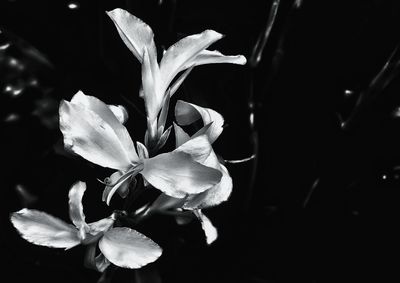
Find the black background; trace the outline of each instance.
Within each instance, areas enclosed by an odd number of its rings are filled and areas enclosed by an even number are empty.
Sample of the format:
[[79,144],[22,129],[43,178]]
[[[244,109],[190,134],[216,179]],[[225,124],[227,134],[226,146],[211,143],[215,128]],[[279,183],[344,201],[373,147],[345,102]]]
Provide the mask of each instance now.
[[[357,0],[323,1],[304,0],[300,8],[293,8],[294,1],[282,0],[270,35],[258,65],[211,65],[196,67],[175,97],[220,111],[228,124],[215,146],[215,151],[226,159],[241,159],[257,153],[257,159],[246,163],[227,165],[234,180],[234,191],[229,201],[205,212],[219,229],[219,238],[213,245],[207,246],[198,222],[179,227],[171,217],[158,217],[139,229],[164,247],[164,254],[157,262],[141,271],[151,273],[154,269],[167,282],[363,282],[367,279],[382,282],[395,282],[398,250],[398,200],[396,193],[400,186],[399,118],[394,114],[400,102],[399,78],[395,76],[370,99],[349,128],[342,127],[342,122],[349,118],[361,93],[368,91],[372,81],[382,68],[400,41],[400,1]],[[65,252],[31,245],[20,238],[9,222],[9,214],[26,206],[45,211],[68,221],[67,191],[77,178],[88,182],[89,189],[84,198],[85,212],[89,221],[94,221],[109,214],[117,203],[107,208],[101,201],[101,186],[95,178],[104,178],[110,172],[64,154],[57,123],[58,102],[69,98],[79,89],[108,103],[125,105],[131,115],[127,126],[134,140],[143,140],[145,122],[143,104],[138,94],[140,83],[140,64],[123,44],[105,11],[120,7],[128,10],[148,23],[154,30],[157,47],[162,50],[184,36],[211,28],[227,36],[212,46],[225,54],[244,54],[249,60],[259,35],[265,28],[272,1],[90,1],[1,0],[0,5],[0,45],[11,44],[6,51],[0,49],[1,148],[2,173],[1,222],[2,277],[11,282],[96,282],[100,274],[83,266],[84,247],[78,247]],[[134,281],[133,272],[118,270],[112,282]],[[14,96],[6,89],[9,84],[22,90]],[[255,126],[250,125],[249,118],[252,111],[255,115]],[[11,58],[17,59],[22,69],[10,63]],[[67,8],[72,1],[78,5],[78,9]],[[30,46],[35,47],[39,53],[32,53]]]

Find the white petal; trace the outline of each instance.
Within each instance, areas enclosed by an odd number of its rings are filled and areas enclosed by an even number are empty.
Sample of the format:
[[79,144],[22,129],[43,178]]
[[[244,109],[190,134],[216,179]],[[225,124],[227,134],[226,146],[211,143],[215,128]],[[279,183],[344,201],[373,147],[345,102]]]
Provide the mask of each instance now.
[[140,19],[131,14],[123,9],[118,8],[107,12],[107,13],[114,23],[122,40],[139,61],[142,62],[143,49],[146,47],[152,52],[156,54],[156,49],[154,41],[154,35],[152,29],[145,23]]
[[155,58],[151,58],[149,52],[145,47],[143,54],[142,75],[143,97],[145,101],[145,105],[147,113],[148,119],[153,122],[157,118],[158,114],[161,109],[164,97],[164,91],[159,88],[160,78],[160,74],[157,63]]
[[70,218],[76,227],[80,230],[87,231],[88,227],[85,221],[85,216],[83,210],[82,200],[84,193],[86,189],[86,183],[79,181],[75,183],[74,183],[70,190],[69,191],[69,214]]
[[[85,95],[81,90],[75,94],[71,100],[71,103],[80,105],[87,109],[92,111],[100,117],[104,122],[110,126],[117,136],[120,142],[124,148],[129,157],[133,161],[138,161],[138,156],[137,156],[133,142],[126,128],[123,124],[120,119],[127,119],[127,113],[125,109],[121,106],[110,106],[106,104],[102,101],[95,97]],[[114,113],[122,117],[118,118]],[[122,107],[122,111],[119,107]],[[126,114],[122,113],[125,111]],[[126,118],[123,117],[126,116]]]
[[146,146],[139,142],[137,142],[136,141],[138,154],[141,160],[149,158],[149,154],[147,149]]
[[97,235],[98,233],[105,232],[112,228],[113,225],[115,221],[114,215],[110,215],[112,216],[87,224],[90,228],[90,229],[89,233],[93,235]]
[[173,123],[174,126],[175,138],[176,147],[178,147],[190,140],[190,136],[179,126],[177,124]]
[[77,154],[89,161],[101,166],[121,170],[127,170],[131,165],[131,161],[128,154],[125,149],[120,140],[110,125],[94,112],[85,108],[81,105],[71,103],[64,101],[61,102],[59,111],[60,117],[60,129],[64,136],[64,144]]
[[[219,169],[218,164],[220,162],[215,163],[215,158],[210,158],[210,154],[212,154],[213,150],[210,143],[208,139],[205,135],[202,135],[191,139],[174,150],[177,152],[183,152],[189,154],[195,161],[212,168]],[[208,160],[208,164],[204,163]]]
[[106,232],[99,242],[99,248],[106,258],[112,263],[120,267],[136,269],[141,267],[158,259],[162,255],[162,250],[154,241],[142,234],[132,229],[124,227],[117,227]]
[[[168,153],[160,154],[152,158],[144,160],[144,168],[141,173],[148,182],[156,188],[170,196],[178,198],[183,198],[188,194],[199,193],[208,189],[219,183],[222,176],[221,172],[215,169],[203,165],[195,161],[191,155],[185,152],[175,151]],[[197,152],[201,152],[201,150],[197,150]]]
[[197,105],[178,100],[176,104],[175,111],[175,116],[178,124],[183,125],[189,125],[194,122],[201,118],[205,126],[212,123],[206,133],[211,143],[213,143],[219,136],[223,130],[224,119],[219,113],[214,110],[207,108],[201,107]]
[[74,226],[67,223],[44,212],[31,209],[23,209],[11,214],[11,222],[24,239],[34,244],[44,246],[56,248],[63,248],[68,249],[80,244],[80,239],[78,235],[78,231]]
[[121,105],[108,105],[109,109],[110,109],[121,124],[125,124],[129,117],[128,113],[125,107]]
[[217,238],[218,236],[218,232],[216,228],[212,223],[201,211],[202,210],[198,210],[194,212],[196,213],[195,214],[199,220],[206,237],[206,241],[209,245],[213,243]]
[[221,164],[221,171],[223,175],[220,182],[212,188],[202,193],[197,194],[189,196],[187,200],[183,206],[183,208],[191,210],[197,209],[201,209],[210,207],[215,206],[227,200],[230,196],[232,192],[232,179],[230,176],[226,167]]
[[218,51],[203,50],[194,58],[185,65],[185,68],[193,67],[195,66],[207,64],[224,63],[228,63],[241,65],[245,65],[247,61],[246,62],[246,58],[242,55],[227,56]]
[[187,65],[187,63],[197,56],[201,51],[209,47],[213,43],[223,37],[223,35],[219,33],[212,30],[205,30],[204,32],[186,37],[180,40],[170,47],[166,51],[160,63],[160,68],[161,76],[163,80],[162,85],[162,89],[167,89],[169,85],[175,76],[180,72],[184,70]]

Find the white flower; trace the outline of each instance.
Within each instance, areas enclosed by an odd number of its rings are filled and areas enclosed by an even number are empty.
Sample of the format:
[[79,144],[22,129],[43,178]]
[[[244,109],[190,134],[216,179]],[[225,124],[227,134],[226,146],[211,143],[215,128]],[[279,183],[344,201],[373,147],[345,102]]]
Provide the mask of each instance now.
[[[157,120],[159,113],[165,102],[167,96],[172,96],[176,91],[194,66],[216,63],[230,63],[244,65],[247,59],[242,55],[230,56],[226,56],[217,51],[206,50],[209,46],[223,37],[223,35],[213,30],[206,30],[201,33],[188,36],[180,40],[168,48],[165,52],[160,62],[157,61],[157,51],[154,40],[154,35],[152,29],[140,19],[122,9],[117,8],[107,13],[114,23],[120,36],[126,45],[134,55],[142,63],[142,78],[143,96],[146,108],[148,120],[148,136],[150,140],[157,140],[160,136],[160,129],[164,127],[163,123]],[[186,71],[184,73],[171,84],[176,76],[182,71]],[[170,91],[166,90],[170,87]]]
[[132,268],[138,268],[156,260],[162,254],[162,249],[154,242],[142,234],[132,229],[124,227],[118,227],[112,228],[115,220],[114,215],[89,224],[86,223],[83,211],[82,200],[83,195],[86,188],[86,184],[82,182],[76,182],[71,188],[69,192],[69,212],[71,220],[74,225],[68,224],[62,220],[40,211],[32,209],[25,208],[11,214],[11,222],[24,239],[34,244],[48,247],[69,249],[80,244],[90,244],[99,241],[99,248],[102,254],[96,258],[96,263],[100,270],[104,270],[109,264],[109,262],[121,267]]
[[107,204],[111,197],[118,188],[135,176],[140,173],[149,184],[170,196],[178,198],[182,198],[190,194],[204,192],[220,182],[222,175],[220,170],[202,164],[197,161],[195,156],[200,152],[207,155],[213,150],[206,135],[196,137],[192,143],[185,145],[184,150],[178,148],[171,152],[159,154],[149,158],[145,147],[139,143],[136,143],[142,154],[138,155],[132,140],[126,128],[116,117],[107,105],[97,98],[79,92],[69,101],[61,102],[59,111],[60,119],[60,129],[64,136],[64,143],[66,147],[87,160],[101,166],[118,170],[122,172],[119,178],[108,195]]

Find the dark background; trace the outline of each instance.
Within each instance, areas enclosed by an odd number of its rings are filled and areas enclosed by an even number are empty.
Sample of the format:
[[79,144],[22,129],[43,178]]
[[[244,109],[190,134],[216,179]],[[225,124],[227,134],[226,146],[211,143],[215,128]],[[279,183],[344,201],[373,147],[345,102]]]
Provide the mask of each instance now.
[[[294,1],[281,0],[272,30],[257,65],[251,59],[256,42],[265,29],[272,1],[190,1],[168,0],[90,1],[0,0],[0,91],[2,184],[1,211],[1,276],[11,282],[97,282],[100,274],[83,266],[84,246],[66,252],[32,245],[20,238],[8,220],[9,213],[27,207],[40,209],[68,221],[67,193],[71,184],[78,179],[89,182],[84,204],[88,221],[95,221],[109,214],[118,205],[106,207],[101,201],[102,188],[95,178],[104,178],[108,172],[79,159],[66,155],[62,148],[57,115],[59,100],[70,98],[79,89],[108,103],[125,105],[130,115],[128,126],[134,140],[143,140],[145,122],[143,102],[138,96],[140,81],[140,64],[123,44],[105,11],[120,7],[128,10],[148,23],[154,31],[159,52],[184,36],[211,28],[227,36],[211,47],[227,54],[244,54],[250,63],[245,66],[229,65],[208,65],[195,68],[177,94],[177,98],[215,109],[225,117],[227,126],[214,148],[225,159],[241,159],[257,153],[256,160],[227,166],[234,180],[234,191],[229,201],[205,212],[219,229],[219,238],[213,245],[207,246],[198,222],[179,227],[171,217],[157,217],[139,229],[164,247],[164,254],[157,262],[142,270],[142,274],[154,271],[166,282],[363,282],[368,279],[378,282],[394,282],[398,276],[398,199],[395,195],[400,186],[399,118],[395,114],[400,101],[400,83],[397,73],[397,51],[383,75],[374,80],[396,48],[400,38],[400,2],[372,0],[322,1],[304,0],[299,8],[294,7]],[[116,270],[113,282],[134,281],[133,271]],[[248,120],[253,112],[255,119],[254,125]]]

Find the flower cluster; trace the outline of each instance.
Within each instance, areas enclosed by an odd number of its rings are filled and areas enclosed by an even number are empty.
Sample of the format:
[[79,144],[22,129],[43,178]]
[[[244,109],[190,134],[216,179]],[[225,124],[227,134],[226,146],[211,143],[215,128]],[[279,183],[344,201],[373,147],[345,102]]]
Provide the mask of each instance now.
[[[142,143],[138,141],[134,142],[124,124],[129,116],[122,106],[108,105],[95,97],[86,95],[80,91],[74,95],[70,101],[61,101],[59,109],[59,122],[66,149],[97,165],[116,170],[104,183],[103,199],[108,205],[116,192],[123,198],[139,188],[138,181],[142,182],[141,189],[155,188],[160,191],[158,198],[151,200],[145,205],[130,211],[115,211],[111,216],[92,223],[86,223],[83,211],[82,200],[86,187],[85,182],[77,181],[69,191],[69,213],[72,225],[41,211],[25,208],[11,214],[11,221],[22,237],[33,244],[57,248],[69,249],[80,244],[88,245],[93,257],[92,263],[97,270],[104,271],[111,263],[117,266],[127,268],[138,268],[156,260],[162,253],[162,248],[149,238],[130,227],[118,227],[116,219],[122,216],[144,219],[156,213],[170,212],[183,213],[193,213],[199,220],[206,236],[207,243],[211,244],[217,237],[217,231],[208,218],[203,214],[202,210],[220,204],[228,199],[232,190],[232,180],[227,169],[219,160],[211,144],[222,134],[224,118],[214,110],[178,100],[175,106],[175,123],[166,128],[170,99],[193,68],[198,65],[217,63],[245,64],[246,60],[242,55],[226,56],[217,51],[206,50],[213,43],[223,37],[220,33],[210,30],[183,38],[166,50],[161,60],[157,60],[157,51],[152,30],[149,26],[136,17],[121,9],[116,9],[107,13],[114,23],[122,40],[142,65],[142,85],[140,93],[145,105],[147,121],[147,129]],[[161,152],[173,128],[175,136],[175,149],[169,152]],[[203,122],[203,127],[191,136],[183,128],[196,123]],[[100,252],[96,255],[97,247]]]

